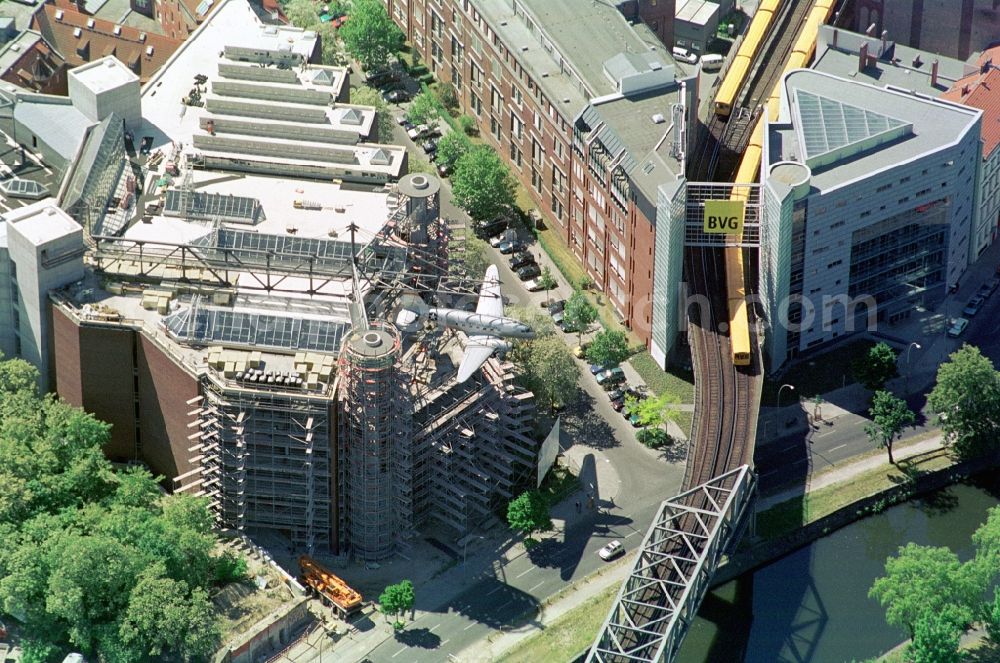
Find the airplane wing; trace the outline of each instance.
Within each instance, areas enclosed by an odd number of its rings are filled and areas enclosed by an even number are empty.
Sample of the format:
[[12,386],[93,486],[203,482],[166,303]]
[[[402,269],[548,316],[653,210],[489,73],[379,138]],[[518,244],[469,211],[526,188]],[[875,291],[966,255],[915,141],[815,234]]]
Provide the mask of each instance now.
[[476,309],[476,313],[497,316],[503,316],[503,303],[500,288],[498,269],[495,265],[490,265],[487,270],[484,279]]
[[457,382],[462,384],[477,371],[494,352],[496,348],[482,344],[478,341],[485,340],[490,337],[483,335],[477,335],[469,337],[458,371]]

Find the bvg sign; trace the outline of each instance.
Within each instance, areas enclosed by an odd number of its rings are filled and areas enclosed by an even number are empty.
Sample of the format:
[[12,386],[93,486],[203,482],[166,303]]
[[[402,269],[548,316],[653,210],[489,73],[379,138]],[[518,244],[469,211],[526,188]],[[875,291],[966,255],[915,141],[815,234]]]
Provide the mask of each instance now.
[[744,220],[744,201],[718,200],[709,200],[704,202],[704,232],[711,233],[738,234],[742,233]]

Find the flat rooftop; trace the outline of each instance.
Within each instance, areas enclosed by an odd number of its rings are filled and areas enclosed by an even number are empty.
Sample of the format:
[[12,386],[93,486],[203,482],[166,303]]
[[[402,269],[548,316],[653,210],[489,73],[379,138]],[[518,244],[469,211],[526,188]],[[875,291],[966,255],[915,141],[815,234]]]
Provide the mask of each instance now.
[[811,185],[821,191],[831,190],[856,180],[937,151],[961,139],[968,130],[978,130],[979,111],[923,96],[888,89],[811,70],[794,70],[783,79],[780,118],[768,125],[770,164],[784,160],[802,163],[815,158],[820,164],[812,167]]
[[[811,69],[837,76],[882,86],[888,85],[936,97],[947,91],[955,82],[975,69],[962,61],[913,48],[890,41],[883,43],[881,39],[860,34],[823,24],[818,30],[816,57]],[[859,54],[862,44],[867,44],[869,56],[877,58],[874,63],[864,68],[859,68]],[[937,75],[933,75],[933,64],[937,60]]]
[[[260,204],[260,219],[254,224],[222,223],[223,227],[246,229],[262,233],[321,239],[338,238],[346,241],[349,237],[348,225],[356,224],[356,242],[365,244],[384,228],[393,210],[388,193],[348,187],[341,184],[310,180],[295,180],[252,175],[223,173],[201,170],[191,170],[192,191],[255,200]],[[189,241],[208,232],[211,218],[200,221],[188,221],[161,213],[152,216],[149,223],[137,223],[126,231],[125,238],[168,242]],[[160,199],[165,199],[167,190],[179,190],[180,182],[175,180],[161,191]]]
[[68,235],[81,231],[82,227],[71,217],[59,208],[54,198],[47,198],[2,214],[3,220],[15,227],[17,232],[24,237],[34,245],[39,246]]
[[70,70],[68,76],[77,79],[89,89],[97,93],[131,83],[137,83],[140,79],[119,60],[112,56],[107,56]]
[[317,38],[314,33],[288,27],[266,26],[259,20],[246,0],[224,0],[221,4],[173,55],[154,77],[147,82],[143,89],[143,127],[140,134],[153,136],[153,148],[159,148],[173,141],[183,141],[197,131],[199,114],[181,102],[194,87],[193,78],[198,73],[214,78],[225,46],[250,48],[258,50],[272,49],[302,54],[312,52]]

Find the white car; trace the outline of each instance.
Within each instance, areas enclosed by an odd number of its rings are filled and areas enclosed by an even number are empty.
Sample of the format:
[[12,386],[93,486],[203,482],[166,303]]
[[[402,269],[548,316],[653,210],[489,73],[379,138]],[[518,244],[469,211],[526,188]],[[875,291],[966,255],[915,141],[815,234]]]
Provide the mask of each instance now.
[[614,540],[599,550],[598,554],[601,559],[605,561],[610,561],[625,553],[625,549],[622,543],[618,540]]
[[524,283],[524,287],[530,292],[534,292],[541,291],[543,288],[540,282],[540,278],[534,278],[529,280]]
[[676,60],[684,62],[688,64],[696,64],[698,61],[698,55],[687,50],[681,47],[673,47],[672,52],[673,56]]
[[408,130],[407,134],[412,140],[416,140],[424,136],[428,132],[430,131],[430,127],[426,124],[419,124]]
[[947,331],[947,335],[950,337],[957,338],[964,332],[969,323],[969,320],[965,318],[958,318],[953,320],[951,325]]

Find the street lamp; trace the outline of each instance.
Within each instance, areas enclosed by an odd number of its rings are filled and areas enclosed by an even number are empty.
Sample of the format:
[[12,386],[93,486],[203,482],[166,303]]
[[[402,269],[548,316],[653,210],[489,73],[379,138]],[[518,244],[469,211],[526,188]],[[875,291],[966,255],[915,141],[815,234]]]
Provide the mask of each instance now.
[[779,389],[777,393],[776,400],[776,409],[780,409],[780,399],[782,391],[786,388],[794,391],[795,389],[794,385],[788,384],[783,384]]
[[910,362],[910,355],[913,348],[915,347],[919,350],[923,348],[918,342],[911,342],[907,348],[906,359],[906,366],[904,378],[904,389],[907,394],[909,390]]

